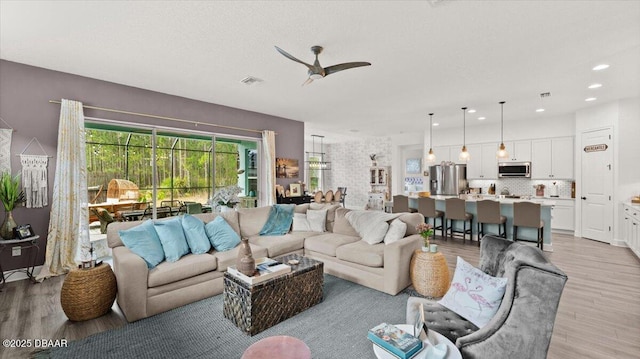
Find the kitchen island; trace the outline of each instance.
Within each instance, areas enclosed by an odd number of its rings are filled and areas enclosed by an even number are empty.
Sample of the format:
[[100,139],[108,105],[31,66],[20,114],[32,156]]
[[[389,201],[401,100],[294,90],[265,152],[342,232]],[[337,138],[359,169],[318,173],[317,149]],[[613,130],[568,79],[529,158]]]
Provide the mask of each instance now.
[[[543,235],[543,239],[545,251],[552,251],[551,232],[551,209],[555,205],[555,201],[547,199],[532,197],[531,199],[517,198],[504,198],[504,196],[483,195],[468,195],[465,199],[465,206],[468,213],[473,214],[472,229],[474,236],[477,236],[477,210],[476,201],[488,199],[500,202],[501,214],[507,218],[506,230],[508,239],[513,239],[513,203],[527,201],[541,204],[541,219],[544,223]],[[537,229],[520,227],[518,233],[518,238],[524,240],[536,242],[537,234]],[[436,209],[445,212],[445,200],[448,198],[454,198],[458,196],[448,196],[436,195],[430,197],[436,199]],[[485,234],[493,233],[498,234],[498,225],[484,224]],[[409,196],[409,208],[418,208],[418,196]],[[462,221],[455,221],[454,226],[454,230],[462,230]]]

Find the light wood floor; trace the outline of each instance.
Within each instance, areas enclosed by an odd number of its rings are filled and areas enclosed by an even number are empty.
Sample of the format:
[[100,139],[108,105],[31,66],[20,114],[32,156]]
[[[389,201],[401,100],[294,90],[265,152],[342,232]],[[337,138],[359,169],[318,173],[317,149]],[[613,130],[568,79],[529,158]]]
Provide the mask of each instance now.
[[[549,352],[548,359],[582,358],[592,359],[615,358],[640,358],[640,261],[630,250],[572,236],[553,234],[553,253],[545,252],[551,260],[569,276],[561,299]],[[0,294],[0,339],[14,338],[27,339],[52,339],[65,338],[70,341],[113,328],[124,326],[126,322],[116,304],[109,314],[90,321],[75,323],[68,321],[59,303],[59,295],[64,277],[48,279],[39,285],[25,281],[9,282]],[[474,264],[478,264],[479,250],[476,243],[463,245],[460,240],[444,242],[436,240],[445,256],[453,274],[457,255]],[[0,347],[0,358],[27,358],[34,349],[9,349]]]

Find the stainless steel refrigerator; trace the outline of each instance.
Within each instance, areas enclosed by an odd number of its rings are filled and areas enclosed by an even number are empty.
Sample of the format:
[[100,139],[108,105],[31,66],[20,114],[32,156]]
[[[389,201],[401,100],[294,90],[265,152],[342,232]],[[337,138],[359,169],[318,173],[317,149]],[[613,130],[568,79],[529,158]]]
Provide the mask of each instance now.
[[468,185],[466,178],[466,164],[459,164],[451,163],[449,164],[445,164],[430,166],[430,191],[432,195],[457,195],[466,191]]

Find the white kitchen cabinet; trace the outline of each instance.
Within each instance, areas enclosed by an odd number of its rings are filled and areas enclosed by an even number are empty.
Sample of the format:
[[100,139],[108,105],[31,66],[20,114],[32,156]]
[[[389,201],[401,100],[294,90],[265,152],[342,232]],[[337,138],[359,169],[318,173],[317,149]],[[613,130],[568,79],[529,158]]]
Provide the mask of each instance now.
[[575,199],[554,199],[556,203],[552,208],[551,213],[552,218],[551,222],[551,226],[552,230],[558,230],[573,231],[575,230],[574,223],[575,203]]
[[[436,157],[436,163],[434,164],[439,164],[443,161],[452,161],[451,152],[450,150],[452,146],[436,146],[432,148]],[[458,158],[458,154],[456,152],[454,159],[454,163]]]
[[467,179],[497,179],[497,163],[496,154],[498,147],[498,143],[486,143],[484,144],[475,144],[467,145],[467,150],[469,151],[471,159],[467,162]]
[[509,158],[505,159],[499,159],[498,162],[526,162],[531,161],[531,140],[522,140],[518,141],[509,141],[505,142],[506,149],[509,154]]
[[574,148],[573,137],[561,137],[557,138],[531,140],[531,160],[532,164],[531,173],[531,179],[573,179]]
[[624,221],[625,225],[624,232],[624,238],[629,248],[640,258],[640,206],[636,205],[625,204],[623,205],[624,211]]

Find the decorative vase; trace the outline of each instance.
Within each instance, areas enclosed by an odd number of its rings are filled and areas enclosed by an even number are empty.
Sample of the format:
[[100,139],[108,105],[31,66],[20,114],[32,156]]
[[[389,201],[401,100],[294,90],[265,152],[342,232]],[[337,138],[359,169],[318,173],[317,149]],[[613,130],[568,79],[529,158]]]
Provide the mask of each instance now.
[[0,236],[5,239],[11,239],[15,238],[14,229],[17,225],[17,224],[13,218],[11,210],[7,212],[5,212],[5,218],[0,229]]
[[243,238],[242,237],[237,259],[236,264],[237,269],[242,273],[248,276],[253,276],[255,269],[255,261],[252,255],[251,248],[249,244],[248,238]]

